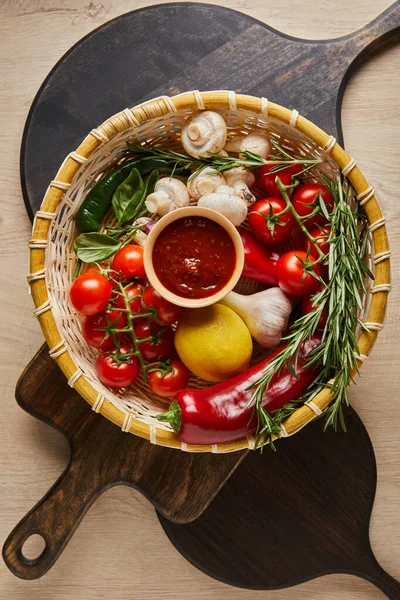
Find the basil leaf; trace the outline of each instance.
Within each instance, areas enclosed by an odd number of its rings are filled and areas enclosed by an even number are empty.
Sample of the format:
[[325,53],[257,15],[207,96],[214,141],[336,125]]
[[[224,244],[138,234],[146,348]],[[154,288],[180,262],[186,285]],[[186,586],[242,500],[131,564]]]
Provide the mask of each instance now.
[[73,249],[80,260],[86,263],[99,262],[105,260],[114,254],[120,249],[121,245],[119,241],[105,234],[95,232],[91,233],[85,233],[78,236],[73,245]]
[[136,214],[137,208],[142,199],[145,189],[145,185],[139,172],[136,168],[133,168],[130,174],[117,188],[112,198],[112,206],[116,217],[119,223],[123,224],[132,219],[135,214]]
[[148,195],[152,193],[157,182],[159,178],[159,174],[158,170],[153,170],[148,177],[145,182],[145,186],[143,194],[135,212],[134,216],[137,216],[141,209]]

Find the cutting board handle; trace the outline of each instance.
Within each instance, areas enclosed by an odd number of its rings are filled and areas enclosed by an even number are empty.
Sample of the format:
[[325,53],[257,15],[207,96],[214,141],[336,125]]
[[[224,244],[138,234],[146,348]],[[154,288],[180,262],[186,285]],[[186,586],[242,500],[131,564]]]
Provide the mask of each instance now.
[[[3,548],[3,557],[6,564],[13,574],[23,579],[32,580],[43,576],[55,563],[88,509],[94,501],[107,487],[99,487],[93,474],[88,473],[81,461],[72,460],[64,472],[44,497],[16,526],[5,541]],[[41,554],[32,560],[23,555],[23,545],[34,534],[38,534],[44,539],[45,547]]]
[[385,43],[400,31],[400,0],[397,0],[377,17],[360,30],[354,32],[348,36],[348,40],[352,44],[354,57],[362,57],[365,49],[369,52]]
[[391,600],[400,600],[400,582],[387,573],[379,564],[373,556],[373,562],[372,566],[365,570],[365,573],[360,573],[361,577],[371,582],[377,587]]
[[363,546],[354,547],[352,554],[352,558],[354,562],[353,567],[345,571],[351,573],[369,581],[377,587],[391,600],[400,600],[400,582],[387,573],[378,562],[371,548],[368,538],[364,540]]

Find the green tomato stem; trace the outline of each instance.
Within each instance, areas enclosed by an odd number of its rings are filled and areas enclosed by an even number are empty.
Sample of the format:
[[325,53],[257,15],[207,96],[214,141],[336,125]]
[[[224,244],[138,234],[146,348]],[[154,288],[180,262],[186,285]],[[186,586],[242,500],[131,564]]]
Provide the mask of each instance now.
[[295,209],[286,191],[286,190],[292,186],[285,186],[281,181],[277,175],[276,182],[279,188],[286,203],[298,224],[301,229],[306,236],[317,250],[319,255],[319,262],[325,258],[325,255],[319,247],[319,246],[315,244],[315,239],[309,232],[303,223],[302,220]]
[[130,301],[127,296],[124,288],[122,284],[118,281],[117,283],[125,303],[128,322],[128,331],[131,337],[134,344],[135,352],[140,364],[142,371],[147,381],[147,366],[143,358],[140,348],[138,339],[134,331],[134,319],[130,307],[129,303]]

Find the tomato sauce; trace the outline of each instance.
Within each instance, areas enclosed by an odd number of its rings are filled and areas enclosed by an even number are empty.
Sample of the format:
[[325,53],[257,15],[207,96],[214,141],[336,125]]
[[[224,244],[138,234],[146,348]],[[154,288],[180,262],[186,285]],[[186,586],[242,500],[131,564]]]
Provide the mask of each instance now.
[[203,298],[211,296],[223,288],[230,280],[234,272],[236,261],[236,252],[232,239],[222,226],[209,219],[195,216],[178,219],[165,227],[156,240],[153,250],[153,267],[161,283],[170,291],[180,296],[194,298]]

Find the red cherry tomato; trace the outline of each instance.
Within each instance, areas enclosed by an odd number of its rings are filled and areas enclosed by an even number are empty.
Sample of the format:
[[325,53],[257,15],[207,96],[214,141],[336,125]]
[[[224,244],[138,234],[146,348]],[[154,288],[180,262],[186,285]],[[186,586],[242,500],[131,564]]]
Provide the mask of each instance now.
[[[328,212],[332,211],[334,204],[334,199],[332,195],[325,186],[317,184],[300,185],[295,191],[292,200],[293,205],[298,215],[303,217],[304,216],[310,215],[318,204],[318,195],[321,191],[322,198],[326,205]],[[326,222],[326,218],[322,213],[318,213],[311,218],[303,221],[304,225],[308,228],[322,225]]]
[[248,220],[251,231],[261,242],[270,243],[280,242],[288,238],[290,234],[294,220],[292,213],[288,212],[278,217],[274,216],[286,209],[286,204],[284,200],[280,198],[265,198],[254,203],[248,216]]
[[123,279],[127,279],[135,277],[145,277],[145,274],[143,258],[143,250],[140,246],[131,244],[120,249],[113,259],[112,264],[112,269],[119,273]]
[[161,325],[170,325],[176,322],[181,315],[183,308],[172,303],[165,299],[151,286],[144,291],[142,298],[142,303],[144,310],[154,309],[157,313],[156,318]]
[[314,246],[318,246],[324,254],[329,254],[330,245],[328,241],[331,231],[331,227],[328,225],[324,225],[326,226],[319,227],[312,230],[309,234],[315,239],[315,243],[313,243],[307,239],[305,249],[315,253],[316,251]]
[[133,356],[125,358],[120,356],[132,349],[129,344],[121,344],[120,348],[120,352],[105,352],[98,357],[96,364],[96,368],[99,379],[104,384],[112,388],[118,389],[123,387],[127,387],[133,383],[139,375],[140,369],[140,365],[138,359]]
[[[109,310],[108,309],[103,312],[96,315],[84,316],[81,323],[82,334],[86,342],[92,347],[104,350],[109,350],[114,348],[114,344],[113,337],[106,332],[106,330],[109,324],[118,329],[123,329],[127,323],[125,314],[120,311],[113,309]],[[123,334],[116,333],[120,340]]]
[[112,289],[112,283],[106,277],[95,271],[89,270],[78,277],[72,284],[70,291],[70,299],[72,304],[77,311],[84,315],[94,315],[102,311],[110,300]]
[[259,177],[259,181],[269,197],[282,198],[282,195],[276,181],[277,175],[285,186],[291,185],[293,177],[301,172],[304,168],[304,166],[300,164],[296,164],[289,167],[287,167],[277,172],[270,173],[270,171],[275,165],[265,165],[258,170]]
[[[305,315],[315,310],[316,306],[312,306],[312,295],[308,295],[303,297],[301,305],[302,314]],[[317,329],[324,329],[325,325],[327,321],[327,314],[325,308],[322,312],[317,325]]]
[[189,380],[189,371],[179,359],[173,358],[171,362],[170,370],[165,373],[160,369],[150,372],[148,378],[149,387],[154,393],[162,397],[169,398],[174,397],[177,392],[187,387]]
[[[301,296],[314,293],[321,283],[309,272],[306,272],[301,261],[306,261],[306,252],[298,250],[294,250],[286,253],[279,260],[277,265],[278,277],[278,283],[282,290],[289,294]],[[321,277],[321,269],[318,263],[311,269],[317,276]],[[313,263],[316,259],[310,254],[308,258],[308,263]]]
[[145,322],[137,324],[134,329],[136,335],[139,339],[152,338],[138,343],[143,357],[146,361],[151,362],[168,359],[175,353],[174,342],[174,332],[170,327],[166,328],[153,321],[152,323]]
[[[145,282],[139,282],[141,281],[132,283],[125,287],[125,293],[128,299],[131,312],[134,315],[144,311],[141,303],[142,295],[146,285]],[[126,309],[125,301],[123,296],[119,293],[115,300],[115,304],[118,308],[122,309]]]

